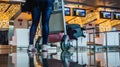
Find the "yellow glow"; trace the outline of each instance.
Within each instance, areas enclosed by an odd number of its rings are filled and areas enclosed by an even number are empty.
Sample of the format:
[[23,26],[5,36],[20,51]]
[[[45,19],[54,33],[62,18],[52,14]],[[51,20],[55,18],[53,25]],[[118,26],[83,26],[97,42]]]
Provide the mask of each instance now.
[[64,6],[66,7],[75,8],[76,7],[80,7],[81,8],[83,6],[79,6],[75,4],[74,5],[72,4],[68,4]]
[[[91,13],[87,13],[86,17],[75,17],[75,16],[67,16],[65,17],[66,18],[66,20],[69,24],[75,24],[76,23],[76,24],[80,24],[82,26],[83,24],[85,24],[91,21],[98,18],[98,12],[91,12]],[[71,18],[72,20],[70,20]],[[71,13],[71,14],[73,14]],[[88,12],[88,11],[87,11]],[[74,19],[73,18],[74,18]],[[70,20],[70,21],[69,20]],[[68,21],[69,21],[69,22]]]
[[9,21],[18,11],[19,9],[20,11],[20,5],[18,4],[12,4],[4,3],[0,3],[0,28],[9,28]]
[[118,20],[114,20],[112,21],[111,22],[111,26],[114,26],[120,24],[120,21]]
[[105,22],[100,24],[99,27],[100,32],[109,31],[111,30],[112,26],[111,27],[111,22],[112,21],[108,20]]
[[0,22],[0,28],[8,28],[9,26],[9,21],[7,20],[3,20],[1,21]]
[[19,19],[31,20],[32,17],[30,16],[32,15],[25,12],[23,12],[16,18]]

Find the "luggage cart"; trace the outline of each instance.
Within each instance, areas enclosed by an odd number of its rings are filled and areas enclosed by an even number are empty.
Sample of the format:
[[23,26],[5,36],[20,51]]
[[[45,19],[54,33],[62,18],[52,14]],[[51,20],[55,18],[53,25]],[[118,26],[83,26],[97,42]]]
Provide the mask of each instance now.
[[[63,39],[66,40],[67,33],[66,32],[66,25],[64,11],[64,0],[55,0],[54,5],[53,9],[54,7],[54,9],[52,13],[50,19],[49,24],[50,30],[49,28],[50,33],[48,37],[48,43],[51,43],[49,44],[56,42],[60,42],[62,38]],[[41,36],[37,36],[39,37],[37,38],[35,43],[35,47],[39,50],[40,43],[41,45],[42,43],[42,37]]]
[[[77,41],[77,40],[77,38],[83,36],[81,37],[85,37],[83,34],[83,32],[81,28],[78,24],[70,24],[66,25],[65,19],[64,6],[64,0],[55,0],[54,6],[54,10],[51,16],[50,21],[49,28],[50,26],[50,34],[48,38],[49,43],[58,42],[60,42],[60,46],[63,51],[69,50],[68,49],[72,46],[70,44],[70,40],[68,39],[75,39]],[[36,42],[36,45],[35,45],[38,50],[39,50],[39,44],[41,44],[42,37],[40,36]],[[78,46],[78,44],[77,43],[79,42],[77,42],[76,43],[76,50]],[[57,7],[59,8],[56,8]]]
[[[48,41],[49,43],[60,42],[60,46],[63,51],[67,51],[71,46],[70,44],[70,40],[68,39],[76,39],[77,42],[77,38],[84,35],[81,34],[81,31],[83,33],[79,25],[78,24],[74,24],[66,25],[65,19],[64,6],[64,0],[55,0],[54,7],[55,8],[51,16],[49,24],[50,29],[50,33],[48,39]],[[42,38],[40,36],[37,41],[35,46],[36,46],[37,49],[38,47],[38,46],[41,42]],[[76,46],[76,50],[78,46],[78,45],[77,43]],[[80,28],[78,28],[74,27],[76,26]],[[71,33],[72,34],[67,34],[70,33]],[[69,29],[70,28],[71,28],[73,29]],[[66,28],[68,27],[68,28],[68,29]],[[68,32],[67,29],[68,30],[69,30]],[[59,8],[56,8],[57,7]],[[69,32],[70,31],[72,31],[70,32]]]

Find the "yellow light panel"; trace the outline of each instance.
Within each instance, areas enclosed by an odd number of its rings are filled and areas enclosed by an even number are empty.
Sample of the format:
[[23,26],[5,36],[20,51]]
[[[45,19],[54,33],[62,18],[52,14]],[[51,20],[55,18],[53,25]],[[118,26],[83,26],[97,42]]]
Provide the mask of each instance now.
[[[0,3],[0,28],[9,28],[9,21],[20,9],[20,5],[18,4],[12,4],[4,3]],[[8,9],[8,7],[9,7],[9,8]]]

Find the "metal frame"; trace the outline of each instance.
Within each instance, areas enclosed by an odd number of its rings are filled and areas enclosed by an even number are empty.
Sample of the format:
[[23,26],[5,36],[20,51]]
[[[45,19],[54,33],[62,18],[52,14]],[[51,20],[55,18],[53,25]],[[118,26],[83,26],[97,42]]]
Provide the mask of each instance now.
[[65,18],[64,7],[64,0],[61,0],[62,6],[62,13],[64,26],[64,34],[67,35],[66,26]]

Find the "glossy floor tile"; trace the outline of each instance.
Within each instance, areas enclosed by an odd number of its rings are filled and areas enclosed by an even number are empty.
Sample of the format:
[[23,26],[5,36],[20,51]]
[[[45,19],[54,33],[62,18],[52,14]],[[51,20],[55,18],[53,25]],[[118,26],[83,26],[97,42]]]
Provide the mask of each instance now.
[[27,48],[23,48],[21,49],[19,48],[15,51],[17,52],[10,52],[10,50],[7,51],[7,49],[0,49],[0,67],[120,67],[120,51],[118,50],[111,51],[109,50],[110,51],[100,50],[95,52],[91,49],[83,48],[79,48],[77,52],[75,48],[73,48],[68,51],[54,50],[57,52],[52,52],[54,51],[47,53],[48,52],[44,52],[36,53],[38,52],[33,53],[27,52]]

